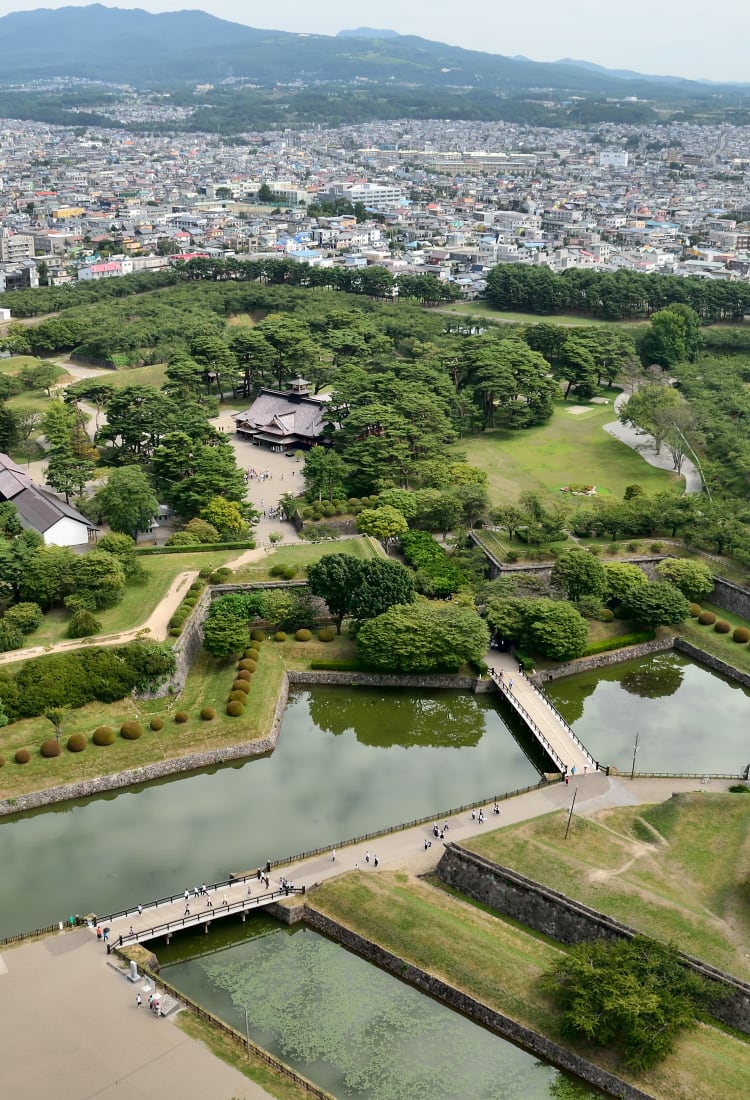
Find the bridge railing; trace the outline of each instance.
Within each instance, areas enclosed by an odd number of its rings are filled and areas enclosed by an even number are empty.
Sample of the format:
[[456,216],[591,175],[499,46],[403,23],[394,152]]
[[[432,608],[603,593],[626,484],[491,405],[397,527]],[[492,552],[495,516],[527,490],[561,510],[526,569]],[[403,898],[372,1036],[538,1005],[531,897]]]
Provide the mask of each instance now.
[[497,675],[493,669],[488,669],[489,674],[494,683],[500,688],[503,694],[511,703],[516,710],[522,717],[543,747],[552,761],[556,764],[561,773],[565,773],[567,767],[540,728],[503,680]]
[[247,895],[241,901],[224,903],[193,913],[148,928],[117,936],[115,941],[107,944],[108,952],[116,941],[118,947],[156,938],[177,930],[193,927],[233,913],[240,913],[294,894],[304,894],[307,888],[288,886],[282,888],[253,896]]
[[[142,914],[142,912],[168,905],[180,900],[194,899],[194,891],[188,891],[188,899],[185,895],[185,890],[172,895],[166,896],[144,904],[131,906],[123,910],[113,912],[104,916],[97,916],[97,922],[112,921],[119,918]],[[224,880],[206,886],[206,892],[214,892],[230,888],[238,883],[257,878],[257,872],[248,872],[240,876],[231,876]]]
[[592,764],[597,767],[597,763],[592,755],[560,713],[548,697],[545,692],[530,680],[526,677],[526,681],[543,703],[555,716],[557,720],[563,727],[569,736]]

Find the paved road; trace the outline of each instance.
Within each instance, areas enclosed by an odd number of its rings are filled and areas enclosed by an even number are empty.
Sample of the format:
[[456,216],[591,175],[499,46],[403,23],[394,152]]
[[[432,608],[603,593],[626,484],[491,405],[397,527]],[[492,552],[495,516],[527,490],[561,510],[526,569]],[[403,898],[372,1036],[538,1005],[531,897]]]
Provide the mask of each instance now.
[[[638,431],[618,420],[604,425],[605,431],[634,450],[651,466],[673,472],[674,467],[670,453],[665,446],[657,453],[654,437],[647,433]],[[680,474],[685,480],[685,493],[696,494],[702,492],[702,480],[699,472],[690,458],[684,457]],[[629,395],[622,391],[614,400],[614,409],[618,413],[627,402]]]

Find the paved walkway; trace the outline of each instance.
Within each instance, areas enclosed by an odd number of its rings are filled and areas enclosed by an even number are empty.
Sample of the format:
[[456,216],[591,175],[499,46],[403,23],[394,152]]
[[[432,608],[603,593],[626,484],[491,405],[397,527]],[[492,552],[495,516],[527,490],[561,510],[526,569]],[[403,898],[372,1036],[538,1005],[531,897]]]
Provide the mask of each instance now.
[[562,772],[566,767],[574,775],[584,775],[595,770],[594,758],[575,738],[572,731],[559,714],[526,677],[518,671],[518,663],[509,652],[490,649],[486,656],[487,665],[499,675],[498,685],[512,707],[521,711],[522,718],[524,711],[541,732],[548,745],[538,737],[532,728],[532,733],[545,749],[552,749],[553,758]]
[[[135,1003],[136,988],[107,964],[107,953],[86,928],[18,946],[0,955],[0,1026],[5,1052],[2,1074],[3,1096],[76,1100],[158,1100],[174,1095],[181,1100],[266,1100],[269,1094],[213,1057],[202,1045],[189,1039],[174,1025],[174,1017],[158,1020]],[[598,774],[577,777],[570,787],[558,783],[500,803],[499,817],[488,805],[483,825],[468,812],[450,819],[446,839],[460,842],[478,833],[552,812],[566,813],[577,788],[575,812],[583,815],[608,807],[664,801],[677,791],[726,791],[727,782],[713,781],[705,785],[689,780],[630,780]],[[379,869],[424,873],[436,868],[443,846],[428,824],[386,836],[370,844],[370,862],[366,862],[367,846],[358,844],[339,850],[334,861],[331,851],[281,871],[297,885],[312,885],[353,869],[377,874],[373,858],[378,855]]]
[[[618,420],[604,425],[605,431],[634,450],[651,466],[671,472],[675,472],[670,452],[665,445],[657,454],[654,437]],[[697,494],[702,492],[702,479],[694,463],[686,455],[682,461],[681,475],[685,481],[685,493]],[[615,412],[619,413],[630,397],[622,391],[615,399],[614,404]]]

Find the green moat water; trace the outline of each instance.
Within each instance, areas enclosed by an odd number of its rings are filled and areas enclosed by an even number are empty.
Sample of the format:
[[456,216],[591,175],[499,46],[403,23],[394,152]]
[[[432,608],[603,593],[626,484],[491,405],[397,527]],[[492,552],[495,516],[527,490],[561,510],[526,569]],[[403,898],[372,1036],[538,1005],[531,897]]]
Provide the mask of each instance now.
[[[252,918],[245,942],[169,966],[170,958],[190,948],[179,936],[168,949],[157,947],[166,980],[244,1034],[246,1005],[249,1032],[252,1040],[341,1100],[455,1100],[456,1096],[480,1100],[582,1100],[601,1096],[523,1051],[307,928],[287,929],[266,917]],[[201,937],[192,936],[192,944],[200,950]]]
[[198,882],[219,880],[236,871],[479,799],[536,783],[543,761],[525,732],[499,713],[497,697],[455,692],[318,688],[292,693],[276,750],[268,756],[179,779],[46,810],[0,823],[0,938],[57,921],[76,913],[107,912],[179,891]]
[[739,774],[750,761],[748,722],[750,715],[750,693],[739,685],[681,655],[669,652],[546,683],[545,691],[596,759],[629,774],[632,766],[635,736],[638,732],[636,771],[647,772]]

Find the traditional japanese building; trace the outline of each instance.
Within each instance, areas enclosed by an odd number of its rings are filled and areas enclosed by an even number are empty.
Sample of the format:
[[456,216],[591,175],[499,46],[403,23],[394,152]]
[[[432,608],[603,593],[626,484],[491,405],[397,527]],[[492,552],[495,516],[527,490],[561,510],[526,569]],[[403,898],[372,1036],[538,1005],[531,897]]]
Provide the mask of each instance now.
[[263,387],[253,403],[247,410],[233,414],[238,435],[250,439],[258,445],[278,446],[282,449],[308,447],[319,442],[326,425],[322,415],[331,396],[327,394],[311,395],[308,381],[298,376],[286,392]]

